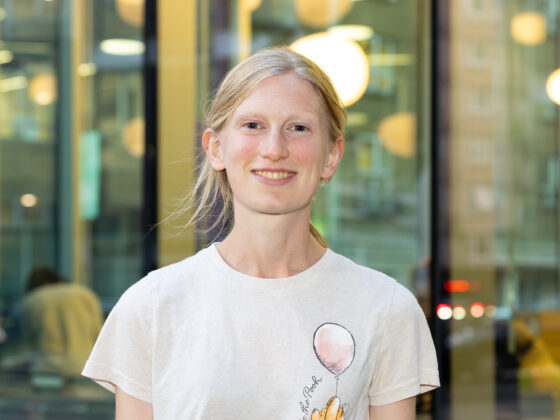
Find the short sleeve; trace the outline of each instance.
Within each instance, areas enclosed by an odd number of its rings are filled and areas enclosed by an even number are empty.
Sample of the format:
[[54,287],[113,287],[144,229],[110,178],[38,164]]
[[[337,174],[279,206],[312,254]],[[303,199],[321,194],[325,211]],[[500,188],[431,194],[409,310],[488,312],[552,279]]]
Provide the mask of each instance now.
[[425,317],[415,297],[402,285],[395,283],[391,301],[383,323],[379,350],[374,370],[373,378],[369,391],[369,397],[370,405],[379,406],[402,400],[436,388],[440,385],[435,349],[430,331]]
[[151,403],[152,365],[152,345],[153,293],[151,280],[148,276],[130,287],[121,297],[110,313],[100,333],[82,372],[83,375],[93,380],[111,392],[115,392],[117,387],[132,396],[146,402]]

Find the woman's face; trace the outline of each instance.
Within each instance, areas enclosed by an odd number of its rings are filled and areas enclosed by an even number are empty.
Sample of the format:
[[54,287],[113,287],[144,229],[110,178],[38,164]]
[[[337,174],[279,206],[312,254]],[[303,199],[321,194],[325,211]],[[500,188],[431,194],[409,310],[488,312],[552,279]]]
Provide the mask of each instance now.
[[211,129],[205,132],[203,142],[213,168],[217,170],[225,169],[233,194],[235,211],[241,206],[250,212],[273,214],[285,214],[309,209],[312,197],[318,187],[321,178],[329,178],[333,176],[342,155],[344,140],[339,138],[334,144],[328,142],[328,120],[320,99],[311,84],[293,73],[273,76],[260,83],[238,107],[229,119],[219,137]]

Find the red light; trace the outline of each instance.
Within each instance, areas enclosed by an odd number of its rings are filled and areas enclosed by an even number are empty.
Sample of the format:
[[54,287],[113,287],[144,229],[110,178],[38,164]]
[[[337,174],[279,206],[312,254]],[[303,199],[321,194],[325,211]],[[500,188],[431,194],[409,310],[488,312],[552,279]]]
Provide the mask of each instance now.
[[470,287],[470,285],[468,281],[464,280],[449,280],[444,283],[444,288],[447,292],[454,293],[463,293],[469,291]]
[[451,319],[453,311],[452,308],[449,304],[439,304],[436,309],[436,313],[439,318],[443,320]]
[[484,314],[485,310],[485,306],[484,304],[479,302],[474,302],[476,303],[471,304],[471,315],[476,318],[479,318]]

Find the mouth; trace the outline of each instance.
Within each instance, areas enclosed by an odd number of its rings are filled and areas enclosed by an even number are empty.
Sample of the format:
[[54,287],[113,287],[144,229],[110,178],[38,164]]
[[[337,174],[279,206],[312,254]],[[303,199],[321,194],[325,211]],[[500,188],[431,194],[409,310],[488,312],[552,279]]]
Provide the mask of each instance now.
[[266,179],[273,180],[277,180],[286,179],[295,176],[297,172],[285,170],[252,170],[251,172],[255,174]]

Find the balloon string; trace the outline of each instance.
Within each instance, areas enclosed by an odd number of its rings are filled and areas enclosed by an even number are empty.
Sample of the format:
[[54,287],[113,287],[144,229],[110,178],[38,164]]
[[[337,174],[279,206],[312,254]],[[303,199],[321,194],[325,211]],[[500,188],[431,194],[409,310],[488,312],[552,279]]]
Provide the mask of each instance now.
[[336,378],[336,384],[335,395],[337,398],[338,394],[338,385],[339,377],[338,375],[334,378]]

